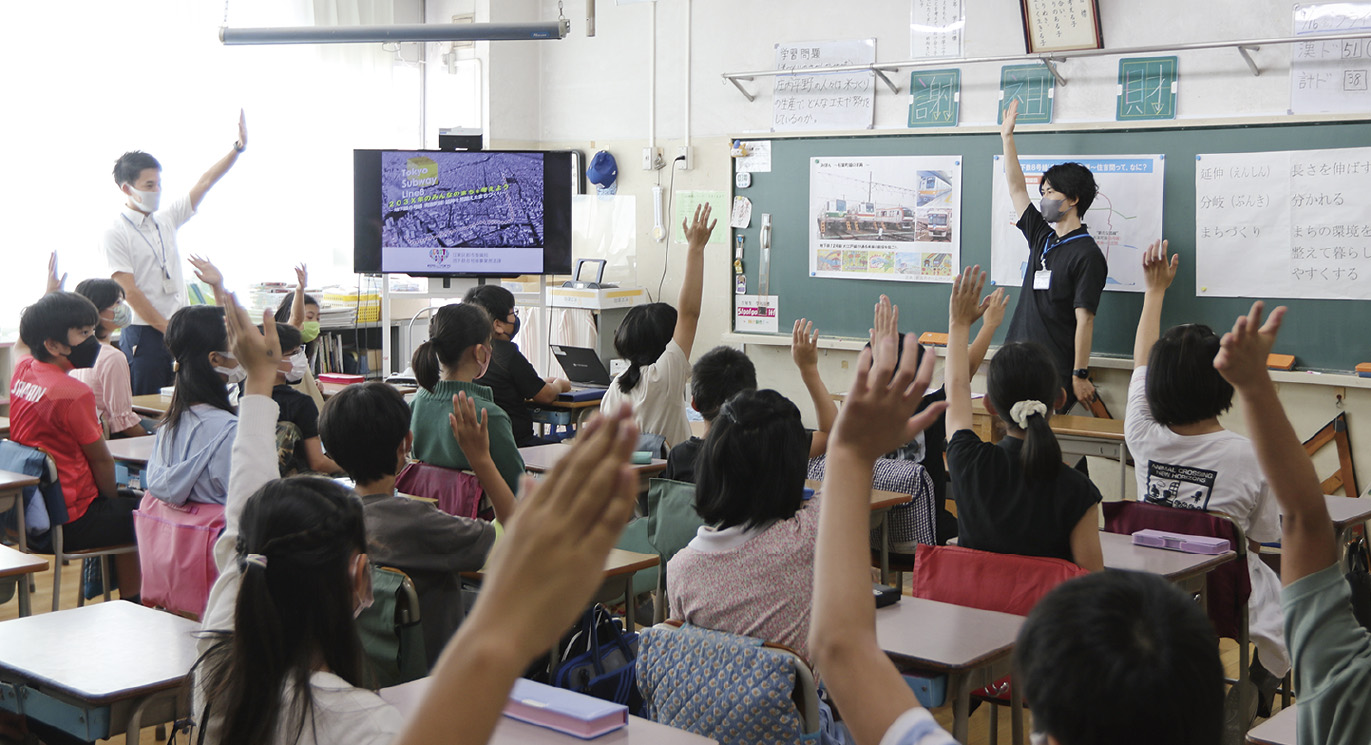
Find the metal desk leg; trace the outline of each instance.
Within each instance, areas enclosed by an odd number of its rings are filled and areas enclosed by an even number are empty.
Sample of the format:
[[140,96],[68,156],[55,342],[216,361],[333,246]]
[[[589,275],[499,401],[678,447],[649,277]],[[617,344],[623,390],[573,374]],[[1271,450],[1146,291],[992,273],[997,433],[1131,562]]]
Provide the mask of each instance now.
[[[17,527],[17,539],[18,547],[21,552],[27,553],[27,532],[23,489],[14,492]],[[17,578],[16,592],[19,596],[18,604],[20,617],[26,617],[31,615],[31,590],[33,586],[33,576],[28,573]],[[54,571],[60,571],[60,567],[55,567]]]
[[1011,721],[1012,741],[1013,745],[1025,745],[1024,728],[1021,686],[1011,684],[1010,688],[1011,698]]
[[969,740],[970,680],[969,675],[963,671],[957,673],[949,674],[949,685],[952,689],[954,717],[952,735],[956,741],[965,745]]
[[1122,440],[1119,444],[1119,458],[1118,458],[1120,470],[1120,488],[1119,497],[1122,501],[1126,499],[1127,473],[1127,464],[1126,466],[1127,454],[1126,445]]

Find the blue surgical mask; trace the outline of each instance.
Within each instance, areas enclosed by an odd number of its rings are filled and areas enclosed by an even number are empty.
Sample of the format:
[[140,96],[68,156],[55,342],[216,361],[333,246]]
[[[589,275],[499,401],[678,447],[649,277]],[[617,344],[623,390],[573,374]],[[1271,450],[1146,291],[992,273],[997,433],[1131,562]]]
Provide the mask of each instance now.
[[117,328],[122,329],[127,327],[131,324],[132,318],[132,313],[130,307],[125,303],[120,303],[113,308],[113,317],[110,322]]

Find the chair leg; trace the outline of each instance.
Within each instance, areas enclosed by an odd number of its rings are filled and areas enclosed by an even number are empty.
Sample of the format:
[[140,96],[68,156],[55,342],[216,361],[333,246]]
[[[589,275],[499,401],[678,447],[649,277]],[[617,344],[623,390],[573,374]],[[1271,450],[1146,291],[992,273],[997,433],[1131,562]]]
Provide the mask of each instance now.
[[1287,672],[1283,680],[1281,689],[1282,693],[1282,708],[1288,708],[1292,702],[1293,680],[1293,670]]
[[60,609],[60,594],[61,590],[62,564],[59,557],[54,557],[52,593],[52,611],[55,612]]
[[108,603],[111,599],[110,564],[111,557],[103,554],[100,558],[100,564],[102,581],[104,592],[104,601]]
[[989,738],[988,742],[992,745],[998,745],[998,707],[994,701],[987,701],[987,712],[989,716]]

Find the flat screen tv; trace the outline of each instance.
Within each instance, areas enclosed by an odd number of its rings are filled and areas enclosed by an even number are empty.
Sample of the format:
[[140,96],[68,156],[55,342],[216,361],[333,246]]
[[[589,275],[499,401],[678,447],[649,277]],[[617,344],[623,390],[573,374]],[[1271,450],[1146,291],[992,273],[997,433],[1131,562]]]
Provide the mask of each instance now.
[[479,151],[354,150],[354,271],[360,273],[399,273],[422,276],[508,277],[526,274],[568,274],[571,270],[571,152]]

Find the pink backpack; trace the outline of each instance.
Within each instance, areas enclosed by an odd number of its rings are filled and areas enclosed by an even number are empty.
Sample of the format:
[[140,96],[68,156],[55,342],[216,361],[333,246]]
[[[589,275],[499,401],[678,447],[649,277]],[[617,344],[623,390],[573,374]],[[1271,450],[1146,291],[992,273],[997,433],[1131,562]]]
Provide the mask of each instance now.
[[180,506],[170,505],[146,493],[138,509],[133,513],[142,576],[141,597],[143,604],[198,618],[204,613],[211,587],[218,575],[212,548],[226,526],[223,505],[189,502]]

